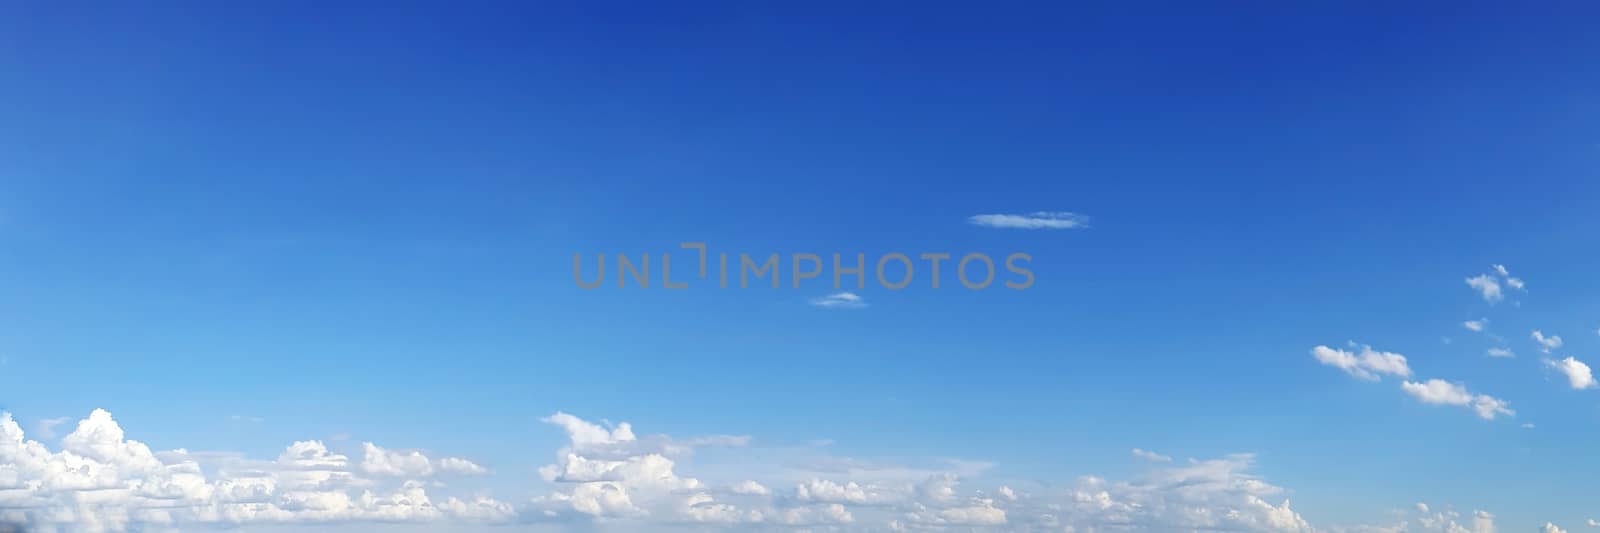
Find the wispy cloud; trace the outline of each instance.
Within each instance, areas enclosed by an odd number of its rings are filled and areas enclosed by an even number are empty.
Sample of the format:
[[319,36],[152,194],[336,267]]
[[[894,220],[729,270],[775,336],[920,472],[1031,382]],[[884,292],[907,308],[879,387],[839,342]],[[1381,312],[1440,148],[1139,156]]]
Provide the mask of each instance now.
[[37,421],[37,429],[40,436],[47,439],[56,437],[55,428],[72,420],[65,417],[57,418],[45,419]]
[[1015,229],[1079,229],[1088,227],[1089,216],[1068,212],[1048,212],[1042,211],[1028,214],[983,214],[971,216],[968,220],[971,224],[985,227]]
[[835,309],[855,309],[867,307],[866,301],[860,296],[851,292],[840,292],[826,296],[812,299],[810,303],[815,306],[824,308]]
[[1492,348],[1489,348],[1486,353],[1491,357],[1497,357],[1501,358],[1512,357],[1515,355],[1511,350],[1500,347],[1496,347]]
[[1173,461],[1171,457],[1154,452],[1138,448],[1133,448],[1131,451],[1132,455],[1138,458],[1155,462],[1168,462]]
[[1487,318],[1476,320],[1469,320],[1462,323],[1463,327],[1471,331],[1478,332],[1484,331],[1487,326],[1488,322]]
[[1493,267],[1498,275],[1504,278],[1507,285],[1512,288],[1521,290],[1525,288],[1525,284],[1523,280],[1510,275],[1508,269],[1504,266],[1496,263]]

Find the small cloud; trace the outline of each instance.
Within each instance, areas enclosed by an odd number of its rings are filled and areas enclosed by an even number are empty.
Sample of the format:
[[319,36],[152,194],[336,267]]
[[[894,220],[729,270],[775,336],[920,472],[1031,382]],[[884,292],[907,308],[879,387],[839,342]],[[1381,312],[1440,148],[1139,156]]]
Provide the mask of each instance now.
[[1487,326],[1488,322],[1487,318],[1476,320],[1469,320],[1462,323],[1463,327],[1468,330],[1476,332],[1482,332]]
[[1524,429],[1533,429],[1536,427],[1535,424],[1531,423],[1523,423],[1520,427]]
[[729,487],[731,491],[737,494],[754,495],[768,495],[772,492],[767,487],[753,480],[747,480]]
[[1415,508],[1420,512],[1425,513],[1429,512],[1429,508],[1427,504],[1422,502],[1418,502],[1420,503],[1415,504]]
[[1313,357],[1323,365],[1335,367],[1356,378],[1368,381],[1379,381],[1380,373],[1400,377],[1409,377],[1413,374],[1404,356],[1397,353],[1375,351],[1370,346],[1360,345],[1360,353],[1318,345],[1311,350]]
[[810,304],[814,306],[833,309],[850,309],[865,308],[867,304],[862,296],[849,292],[842,292],[810,300]]
[[1530,336],[1534,340],[1541,346],[1541,350],[1545,353],[1550,353],[1551,349],[1559,348],[1564,344],[1560,336],[1556,335],[1545,336],[1540,330],[1533,330]]
[[1500,347],[1494,347],[1487,350],[1487,355],[1491,357],[1503,358],[1514,357],[1515,353],[1508,349]]
[[1168,462],[1173,461],[1171,457],[1138,448],[1133,448],[1131,451],[1132,455],[1138,458],[1154,462]]
[[1514,289],[1525,290],[1525,283],[1519,278],[1513,277],[1509,274],[1509,270],[1504,266],[1499,264],[1492,265],[1497,274],[1499,274],[1505,281],[1506,285]]
[[466,459],[454,457],[447,457],[442,459],[438,463],[438,470],[441,472],[466,476],[479,476],[486,475],[490,473],[488,469]]
[[970,224],[986,227],[1016,229],[1076,229],[1087,228],[1089,217],[1069,212],[1045,212],[1041,211],[1028,214],[986,214],[971,216],[968,220]]
[[40,420],[37,424],[37,430],[40,437],[47,439],[53,438],[57,436],[54,429],[59,426],[70,421],[70,419],[65,417],[56,418]]
[[1490,303],[1496,303],[1504,298],[1502,286],[1525,291],[1525,284],[1522,279],[1511,276],[1508,269],[1503,265],[1496,264],[1491,266],[1495,274],[1482,274],[1466,279],[1466,284],[1480,293],[1484,300]]
[[1483,299],[1488,302],[1495,303],[1503,299],[1503,295],[1501,287],[1497,280],[1487,275],[1480,275],[1465,280],[1468,286],[1480,292]]
[[1570,387],[1575,390],[1587,389],[1596,387],[1596,382],[1589,366],[1573,357],[1568,357],[1561,360],[1546,360],[1545,364],[1560,371],[1568,378]]
[[1509,408],[1509,404],[1504,400],[1487,395],[1470,393],[1463,384],[1449,382],[1439,379],[1430,379],[1425,382],[1404,381],[1401,386],[1403,391],[1426,404],[1459,406],[1472,408],[1480,418],[1491,421],[1499,415],[1514,416],[1516,412]]
[[264,417],[248,416],[237,414],[233,414],[228,418],[232,421],[237,422],[260,423],[264,421]]

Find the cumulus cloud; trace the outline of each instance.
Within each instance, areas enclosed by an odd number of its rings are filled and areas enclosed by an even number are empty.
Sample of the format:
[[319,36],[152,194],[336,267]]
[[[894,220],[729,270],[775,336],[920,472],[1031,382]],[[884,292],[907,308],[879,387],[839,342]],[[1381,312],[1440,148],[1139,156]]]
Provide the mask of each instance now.
[[1547,365],[1559,371],[1566,376],[1572,389],[1579,390],[1597,387],[1590,366],[1570,356],[1564,359],[1544,361]]
[[1533,340],[1539,345],[1541,350],[1545,353],[1549,353],[1554,349],[1559,348],[1563,345],[1563,341],[1559,335],[1554,335],[1546,336],[1539,330],[1533,330],[1530,335]]
[[[954,461],[946,471],[931,471],[837,458],[806,466],[788,464],[775,472],[777,477],[799,477],[787,487],[745,479],[725,485],[709,483],[683,473],[684,464],[662,453],[659,445],[630,445],[626,442],[680,442],[667,437],[627,435],[628,439],[615,439],[615,432],[588,422],[568,420],[561,424],[571,440],[540,473],[558,486],[554,492],[535,498],[529,512],[540,519],[602,521],[633,529],[648,529],[647,524],[701,525],[735,530],[782,526],[852,531],[994,528],[1005,530],[1087,530],[1110,526],[1150,530],[1310,531],[1310,527],[1282,496],[1285,491],[1250,474],[1254,456],[1238,455],[1153,470],[1138,479],[1118,483],[1087,476],[1068,488],[1028,493],[1001,484],[988,491],[968,488],[964,472],[980,472],[983,465]],[[743,474],[760,468],[743,468]]]
[[1439,379],[1430,379],[1422,383],[1406,381],[1401,384],[1403,391],[1426,404],[1470,407],[1481,419],[1492,420],[1500,415],[1514,416],[1515,412],[1509,408],[1508,402],[1488,395],[1470,393],[1464,385]]
[[767,487],[753,480],[745,480],[731,487],[730,490],[736,494],[757,495],[768,495],[772,493]]
[[446,457],[439,460],[437,464],[437,471],[441,473],[468,476],[477,476],[486,475],[491,472],[486,468],[466,459],[455,457]]
[[1541,529],[1541,533],[1566,533],[1566,530],[1563,529],[1550,522],[1546,522]]
[[1473,520],[1473,532],[1492,533],[1495,529],[1494,515],[1486,511],[1479,510],[1475,510]]
[[1462,323],[1464,328],[1475,332],[1482,332],[1487,327],[1488,321],[1487,317],[1482,319],[1474,320],[1469,320]]
[[1467,516],[1448,506],[1430,506],[1424,503],[1416,503],[1411,510],[1397,512],[1396,522],[1389,524],[1326,528],[1326,531],[1345,533],[1394,533],[1417,532],[1457,533],[1494,533],[1496,529],[1496,517],[1487,511],[1477,510]]
[[61,440],[61,450],[53,451],[37,441],[29,440],[9,413],[0,414],[0,521],[25,523],[45,530],[99,532],[139,531],[194,526],[208,527],[267,524],[377,522],[504,522],[515,517],[513,506],[485,497],[441,499],[429,494],[422,482],[410,479],[385,482],[361,477],[344,455],[331,450],[319,440],[294,442],[273,461],[234,460],[202,469],[207,456],[182,450],[155,453],[145,444],[128,438],[109,412],[96,409]]
[[[60,451],[27,439],[9,414],[0,415],[0,523],[24,523],[49,532],[120,532],[320,524],[360,531],[382,531],[384,524],[411,524],[431,530],[450,530],[458,524],[546,523],[560,530],[586,530],[593,526],[618,531],[819,529],[832,531],[937,530],[1032,531],[1313,531],[1309,523],[1289,504],[1288,491],[1254,474],[1255,456],[1244,454],[1183,462],[1150,462],[1145,471],[1120,482],[1087,475],[1072,481],[1022,481],[1027,487],[972,480],[985,474],[986,463],[949,460],[930,467],[871,463],[845,458],[775,458],[762,454],[709,469],[709,479],[688,473],[700,447],[728,446],[717,453],[740,453],[748,438],[720,436],[680,439],[658,434],[636,434],[630,423],[598,423],[561,412],[542,419],[567,437],[537,479],[517,479],[538,494],[517,506],[468,489],[454,489],[422,476],[481,470],[466,459],[436,459],[421,451],[364,443],[347,452],[313,439],[290,444],[274,459],[254,460],[235,454],[210,454],[176,450],[157,453],[127,436],[108,412],[95,411],[62,440]],[[815,448],[795,447],[810,455]]]
[[394,450],[386,449],[369,442],[362,445],[364,457],[360,466],[364,473],[374,476],[421,478],[442,474],[465,475],[484,475],[488,473],[486,469],[469,460],[457,457],[447,457],[436,460],[430,458],[421,452],[413,450]]
[[424,477],[431,476],[434,471],[432,463],[427,457],[420,452],[414,451],[398,451],[384,449],[369,442],[363,444],[364,458],[361,464],[362,470],[367,474],[379,476],[412,477]]
[[984,214],[971,216],[968,220],[971,224],[985,227],[1019,229],[1074,229],[1087,228],[1089,217],[1069,212],[1046,212],[1042,211],[1025,214]]
[[809,300],[811,305],[824,308],[835,309],[855,309],[867,307],[866,301],[860,296],[851,292],[841,292]]
[[1335,367],[1357,378],[1369,381],[1378,381],[1381,375],[1389,375],[1399,377],[1410,377],[1412,373],[1404,356],[1397,353],[1376,351],[1369,346],[1359,345],[1359,353],[1320,345],[1313,348],[1311,352],[1315,359],[1325,365]]

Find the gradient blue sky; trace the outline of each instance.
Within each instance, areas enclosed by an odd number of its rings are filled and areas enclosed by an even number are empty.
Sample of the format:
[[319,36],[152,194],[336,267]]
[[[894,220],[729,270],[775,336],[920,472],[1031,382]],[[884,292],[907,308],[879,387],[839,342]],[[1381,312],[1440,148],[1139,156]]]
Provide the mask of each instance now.
[[[881,461],[991,460],[985,478],[1047,480],[1134,475],[1133,446],[1184,458],[1255,452],[1261,477],[1288,488],[1297,510],[1314,524],[1376,523],[1419,500],[1493,511],[1509,531],[1600,516],[1597,391],[1569,389],[1528,337],[1534,328],[1566,339],[1553,356],[1599,361],[1600,61],[1594,11],[1491,3],[1269,3],[1092,5],[752,4],[276,3],[159,2],[152,5],[12,3],[0,11],[0,404],[33,433],[38,421],[109,409],[132,436],[158,449],[229,450],[270,458],[291,441],[342,435],[471,457],[505,477],[530,476],[565,439],[538,419],[558,410],[677,435],[750,434],[753,446],[788,447],[829,439],[835,454]],[[706,241],[716,253],[1030,252],[1038,283],[1028,291],[866,287],[866,309],[819,309],[807,301],[834,292],[826,281],[798,289],[578,290],[571,281],[571,254],[670,252],[682,241]],[[1419,379],[1444,378],[1509,401],[1517,416],[1485,422],[1465,409],[1423,404],[1399,391],[1397,378],[1369,384],[1317,363],[1309,349],[1352,341],[1405,354]],[[1092,217],[1087,229],[1033,231],[972,226],[972,214],[1071,211]],[[1529,287],[1492,306],[1462,282],[1503,263]],[[1485,357],[1495,340],[1460,324],[1484,316],[1516,358]]]

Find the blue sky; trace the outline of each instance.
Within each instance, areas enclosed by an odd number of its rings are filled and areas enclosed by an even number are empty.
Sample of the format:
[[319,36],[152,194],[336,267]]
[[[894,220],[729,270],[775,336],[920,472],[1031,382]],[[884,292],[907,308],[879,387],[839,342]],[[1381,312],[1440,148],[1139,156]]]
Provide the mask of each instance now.
[[[439,489],[473,495],[481,487],[526,515],[583,481],[542,479],[536,470],[587,444],[541,419],[563,411],[604,427],[626,420],[684,476],[731,482],[770,474],[776,509],[803,499],[783,477],[815,462],[859,461],[962,476],[962,498],[1004,486],[1038,495],[1077,486],[1079,476],[1155,481],[1188,463],[1254,453],[1248,470],[1316,528],[1392,523],[1419,501],[1466,524],[1483,509],[1505,530],[1530,530],[1550,521],[1572,530],[1600,515],[1591,442],[1600,423],[1594,389],[1575,389],[1551,360],[1600,361],[1600,301],[1595,290],[1600,98],[1593,13],[1574,6],[1257,4],[805,6],[598,4],[165,4],[152,6],[11,4],[0,10],[0,406],[50,450],[97,407],[152,450],[226,451],[270,461],[292,442],[314,439],[357,459],[363,442],[473,460],[494,474]],[[685,240],[736,254],[1030,253],[1037,283],[1028,290],[928,288],[854,290],[866,307],[822,309],[811,301],[838,292],[825,280],[794,289],[580,290],[571,281],[572,254],[672,252]],[[1412,374],[1368,382],[1317,361],[1314,346],[1359,352],[1350,342],[1404,355]],[[1438,378],[1508,402],[1515,415],[1482,420],[1468,408],[1423,403],[1400,384]],[[1043,212],[1087,215],[1087,228],[1030,230],[973,225],[970,216]],[[861,528],[919,524],[911,502],[851,508]],[[1527,285],[1492,303],[1464,282],[1500,264]],[[673,456],[656,436],[748,435],[748,443]],[[559,510],[559,518],[638,528],[655,521]],[[997,529],[1045,528],[1018,502]],[[1563,346],[1542,354],[1531,331],[1562,336]],[[1169,463],[1132,457],[1134,447],[1176,458]],[[1151,516],[1145,528],[1192,528]],[[509,528],[546,527],[524,516]]]

